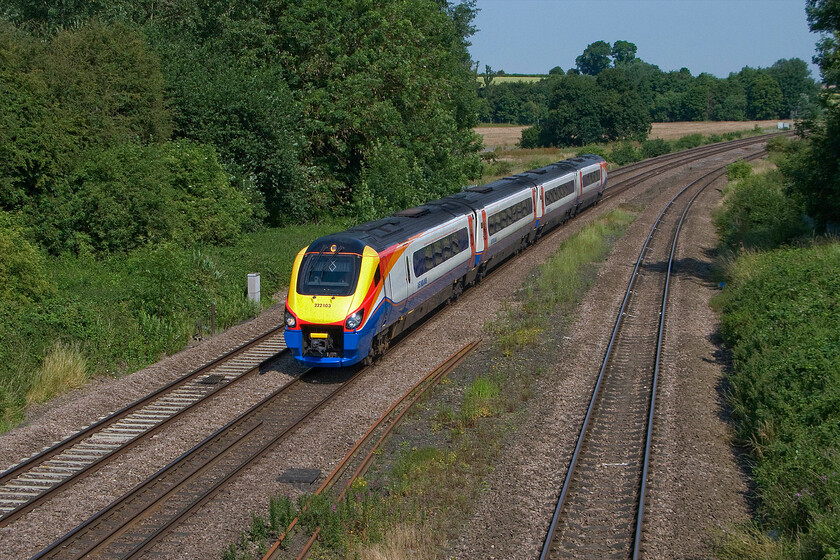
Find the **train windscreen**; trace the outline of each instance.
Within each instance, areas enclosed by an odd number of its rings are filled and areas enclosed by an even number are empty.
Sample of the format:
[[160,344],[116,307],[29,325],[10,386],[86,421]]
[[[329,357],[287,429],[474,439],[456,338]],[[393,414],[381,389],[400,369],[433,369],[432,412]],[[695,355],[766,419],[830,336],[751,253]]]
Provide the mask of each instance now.
[[352,295],[355,291],[361,265],[361,259],[360,255],[327,253],[311,253],[304,256],[298,276],[297,292],[302,295],[316,295],[345,296]]

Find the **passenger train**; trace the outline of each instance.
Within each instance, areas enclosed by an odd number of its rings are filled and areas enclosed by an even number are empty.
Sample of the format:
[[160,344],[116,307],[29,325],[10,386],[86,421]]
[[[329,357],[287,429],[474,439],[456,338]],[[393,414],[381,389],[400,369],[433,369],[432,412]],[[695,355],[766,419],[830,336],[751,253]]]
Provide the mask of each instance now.
[[606,161],[595,155],[586,155],[467,189],[462,192],[315,240],[295,257],[285,312],[285,341],[298,362],[317,367],[341,367],[370,362],[387,351],[390,341],[447,300],[454,300],[465,288],[478,282],[490,270],[540,237],[544,232],[566,221],[587,206],[597,203],[606,188],[607,172]]

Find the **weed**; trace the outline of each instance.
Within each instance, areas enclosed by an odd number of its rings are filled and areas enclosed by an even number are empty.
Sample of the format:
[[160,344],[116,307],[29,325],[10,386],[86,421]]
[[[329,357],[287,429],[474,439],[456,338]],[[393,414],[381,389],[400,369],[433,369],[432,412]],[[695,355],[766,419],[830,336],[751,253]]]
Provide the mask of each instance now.
[[83,385],[87,378],[87,361],[81,351],[80,343],[65,344],[57,341],[45,358],[43,364],[36,374],[31,388],[27,394],[27,402],[31,404],[43,402],[54,396]]
[[278,535],[284,531],[292,521],[296,514],[294,504],[290,497],[287,495],[279,497],[271,497],[269,501],[269,526],[272,533]]
[[463,422],[469,426],[473,425],[478,418],[494,416],[499,413],[498,400],[500,388],[498,384],[491,380],[486,378],[480,377],[474,381],[466,391],[461,411],[461,417]]

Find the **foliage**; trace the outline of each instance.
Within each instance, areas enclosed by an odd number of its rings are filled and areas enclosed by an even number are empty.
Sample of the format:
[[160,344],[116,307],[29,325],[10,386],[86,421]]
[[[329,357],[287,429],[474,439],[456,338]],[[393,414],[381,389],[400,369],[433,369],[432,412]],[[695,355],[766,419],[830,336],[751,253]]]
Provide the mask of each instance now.
[[630,142],[621,142],[613,147],[611,151],[608,159],[620,166],[629,164],[641,160],[642,156],[641,152]]
[[45,259],[36,246],[31,243],[25,235],[23,229],[13,215],[0,209],[0,303],[5,304],[9,302],[28,303],[38,301],[53,291],[54,287],[50,281],[46,269],[46,263]]
[[[788,192],[803,202],[806,212],[815,219],[820,228],[826,228],[833,224],[840,223],[840,163],[837,156],[840,151],[840,106],[833,88],[825,90],[820,100],[824,113],[801,123],[801,130],[807,133],[805,142],[794,144],[791,148],[791,155],[781,163],[781,169],[791,181]],[[827,85],[837,85],[840,74],[840,50],[837,39],[840,34],[840,6],[835,2],[828,0],[809,0],[806,9],[811,30],[825,33],[817,48],[818,53],[815,59],[820,65],[821,71]]]
[[127,26],[104,27],[94,22],[73,31],[61,31],[47,41],[38,41],[0,21],[0,92],[4,101],[0,108],[0,208],[20,209],[61,189],[64,181],[79,159],[89,150],[127,142],[143,143],[166,140],[171,129],[171,118],[165,107],[163,80],[157,65],[157,59],[137,32]]
[[[363,0],[339,3],[324,1],[301,3],[290,0],[229,5],[218,0],[202,12],[203,20],[184,19],[178,9],[166,8],[155,14],[156,25],[220,53],[231,53],[244,68],[269,66],[267,85],[281,75],[300,108],[287,114],[298,115],[300,130],[286,130],[276,138],[281,145],[293,145],[298,134],[307,140],[295,153],[308,173],[290,199],[297,204],[291,210],[271,201],[288,202],[287,198],[264,191],[274,222],[305,219],[317,211],[344,212],[358,207],[359,197],[375,205],[369,213],[379,215],[394,209],[387,197],[377,197],[377,186],[369,184],[371,169],[380,169],[383,146],[403,169],[418,170],[412,177],[419,189],[437,196],[453,192],[480,172],[476,141],[471,129],[475,111],[475,87],[465,40],[471,32],[472,9],[469,4],[456,6],[425,0],[379,4]],[[318,196],[308,200],[309,184],[314,182]],[[282,92],[271,102],[283,104]],[[276,188],[293,189],[290,185],[279,184]]]
[[650,129],[650,119],[641,106],[641,99],[633,92],[631,82],[622,70],[604,70],[597,79],[582,75],[570,75],[550,80],[551,89],[548,114],[540,131],[539,142],[541,146],[580,145],[606,140],[643,139]]
[[740,159],[726,166],[726,176],[729,181],[733,181],[746,178],[751,176],[753,172],[752,166],[745,160]]
[[661,138],[656,138],[654,139],[646,140],[641,143],[641,149],[642,157],[646,159],[663,155],[671,152],[671,146],[667,141]]
[[780,173],[773,171],[760,175],[748,175],[743,165],[731,164],[727,169],[728,175],[731,167],[733,177],[742,177],[739,181],[729,186],[724,207],[715,217],[715,223],[721,236],[721,243],[730,249],[744,248],[749,249],[769,249],[791,241],[805,232],[806,228],[801,217],[801,208],[795,200],[785,195],[783,191],[783,180]]
[[597,41],[590,44],[586,47],[581,55],[576,58],[576,64],[577,68],[581,74],[591,75],[596,76],[602,71],[610,66],[610,56],[612,52],[610,44],[604,41]]
[[211,147],[186,141],[157,145],[122,144],[107,149],[91,151],[69,177],[67,188],[44,200],[33,211],[32,221],[49,211],[53,218],[37,226],[42,243],[56,252],[70,249],[78,252],[123,251],[170,241],[186,248],[197,242],[212,243],[232,243],[251,223],[251,208],[243,194],[231,186]]
[[717,303],[723,308],[722,334],[732,350],[733,370],[729,377],[731,388],[730,399],[738,419],[738,434],[751,445],[754,464],[752,472],[761,500],[759,507],[763,527],[780,535],[787,558],[833,558],[837,553],[840,493],[840,457],[835,450],[840,407],[840,279],[836,272],[840,263],[840,244],[826,241],[810,247],[782,249],[765,253],[745,253],[729,267],[727,287]]
[[[636,44],[619,40],[610,48],[609,43],[598,41],[589,45],[578,59],[578,69],[571,73],[600,77],[612,70],[621,70],[630,82],[629,88],[620,81],[614,83],[602,81],[601,86],[608,94],[617,97],[601,106],[607,110],[631,109],[645,111],[654,122],[791,118],[805,118],[813,112],[813,103],[820,89],[811,77],[806,62],[800,59],[781,59],[768,68],[745,68],[722,79],[705,73],[693,77],[687,68],[672,72],[663,72],[656,66],[635,57]],[[479,117],[482,122],[505,122],[541,126],[552,106],[550,102],[553,79],[563,74],[552,69],[547,79],[536,82],[519,84],[514,88],[495,83],[481,89]],[[623,93],[630,91],[633,98],[625,107]],[[641,101],[637,106],[636,97]]]

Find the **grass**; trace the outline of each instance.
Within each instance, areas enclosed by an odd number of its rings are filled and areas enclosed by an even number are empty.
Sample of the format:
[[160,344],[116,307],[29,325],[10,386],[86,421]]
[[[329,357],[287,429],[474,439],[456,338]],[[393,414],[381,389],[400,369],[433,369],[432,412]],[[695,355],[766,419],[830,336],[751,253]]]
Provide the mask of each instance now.
[[87,361],[81,352],[79,343],[67,345],[59,341],[55,343],[45,358],[43,364],[36,374],[26,398],[27,404],[41,403],[57,395],[82,386],[87,381]]
[[576,295],[589,288],[592,282],[591,265],[602,260],[609,251],[615,239],[621,236],[629,225],[635,220],[636,215],[630,211],[616,210],[611,212],[573,236],[562,244],[559,251],[543,264],[534,282],[526,288],[527,297],[518,311],[507,309],[486,326],[496,339],[503,354],[509,356],[521,348],[532,346],[548,327],[551,315],[558,305],[574,300]]

